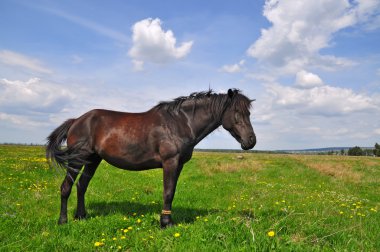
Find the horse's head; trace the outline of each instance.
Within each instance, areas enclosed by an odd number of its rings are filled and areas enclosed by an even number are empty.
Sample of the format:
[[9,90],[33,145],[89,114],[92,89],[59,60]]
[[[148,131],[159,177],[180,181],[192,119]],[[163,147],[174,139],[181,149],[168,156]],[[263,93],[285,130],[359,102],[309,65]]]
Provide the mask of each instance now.
[[252,100],[249,99],[243,95],[237,90],[228,89],[228,99],[231,99],[230,104],[225,111],[222,118],[222,126],[241,144],[241,148],[245,150],[251,149],[255,146],[256,142],[256,137],[252,126],[250,120],[250,110]]

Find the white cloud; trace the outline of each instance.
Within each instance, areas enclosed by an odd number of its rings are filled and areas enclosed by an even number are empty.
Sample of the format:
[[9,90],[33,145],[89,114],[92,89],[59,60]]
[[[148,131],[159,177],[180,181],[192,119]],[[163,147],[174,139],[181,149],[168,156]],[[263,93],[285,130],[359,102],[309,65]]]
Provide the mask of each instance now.
[[321,55],[320,50],[330,46],[334,33],[345,28],[350,27],[363,22],[369,22],[375,13],[379,11],[379,1],[363,1],[363,0],[352,2],[345,0],[296,1],[290,0],[267,0],[265,3],[263,14],[272,25],[266,29],[262,29],[260,38],[250,46],[247,52],[248,55],[257,59],[262,63],[265,63],[282,70],[282,74],[293,74],[308,66],[315,66],[323,68],[333,69],[354,64],[350,60],[329,55]]
[[306,72],[305,70],[300,70],[296,75],[296,86],[302,88],[311,88],[321,86],[323,85],[323,82],[318,75],[314,74],[310,72]]
[[356,112],[371,111],[380,109],[372,98],[366,95],[355,93],[352,89],[335,87],[326,85],[314,87],[309,89],[301,89],[293,87],[284,86],[277,84],[272,84],[267,86],[267,91],[271,94],[273,105],[276,109],[290,109],[293,113],[322,116],[338,116],[345,115]]
[[244,67],[245,61],[243,60],[239,61],[241,62],[231,65],[226,65],[222,66],[222,69],[221,67],[220,71],[228,73],[237,73],[242,71],[243,69],[243,65]]
[[364,27],[368,30],[374,30],[380,28],[380,1],[376,0],[356,0],[355,2],[358,4],[356,14],[358,21],[359,21],[364,24]]
[[19,128],[25,129],[26,128],[34,128],[45,127],[50,125],[48,121],[46,120],[36,120],[33,116],[27,115],[21,115],[9,114],[0,112],[0,121],[9,123]]
[[166,63],[173,60],[185,57],[190,51],[194,42],[192,41],[183,42],[180,46],[176,46],[177,41],[172,31],[170,30],[164,31],[161,26],[162,24],[161,20],[157,18],[156,19],[148,18],[135,23],[132,28],[132,33],[133,45],[128,54],[132,58],[135,65],[135,70],[137,69],[141,70],[144,61],[160,64]]
[[13,66],[21,67],[40,73],[42,73],[49,74],[53,71],[43,65],[39,60],[11,51],[7,50],[3,50],[1,51],[0,52],[0,62],[1,62],[6,65]]
[[24,114],[47,113],[58,112],[62,110],[68,102],[69,102],[75,97],[73,93],[56,84],[44,82],[37,78],[31,78],[26,81],[2,79],[0,81],[0,112],[7,114]]
[[374,132],[376,135],[380,135],[380,128],[378,128],[374,130]]

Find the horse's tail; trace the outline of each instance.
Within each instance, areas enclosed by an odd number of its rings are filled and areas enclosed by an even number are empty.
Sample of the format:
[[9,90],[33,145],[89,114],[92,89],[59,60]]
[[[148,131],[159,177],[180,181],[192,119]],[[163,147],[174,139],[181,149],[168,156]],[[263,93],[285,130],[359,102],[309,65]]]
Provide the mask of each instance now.
[[83,161],[79,158],[80,154],[77,150],[80,148],[81,143],[76,144],[70,147],[62,148],[63,143],[67,140],[67,135],[70,128],[76,120],[74,119],[69,119],[58,127],[49,135],[47,139],[46,154],[46,158],[48,161],[50,166],[60,167],[66,169],[73,169],[77,172],[79,172],[78,168],[75,169],[72,165],[79,166],[79,163],[83,165]]

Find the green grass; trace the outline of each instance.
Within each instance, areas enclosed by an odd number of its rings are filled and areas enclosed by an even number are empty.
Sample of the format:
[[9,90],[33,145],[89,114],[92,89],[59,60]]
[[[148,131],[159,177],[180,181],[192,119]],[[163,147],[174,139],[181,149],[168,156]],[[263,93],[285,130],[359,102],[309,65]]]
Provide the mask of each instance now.
[[[159,229],[159,215],[162,204],[162,173],[161,169],[139,172],[133,172],[117,169],[103,162],[91,182],[86,195],[88,218],[83,221],[73,221],[76,204],[76,189],[74,188],[69,201],[69,224],[57,226],[59,211],[59,188],[64,176],[63,172],[48,168],[44,158],[44,149],[40,147],[14,146],[0,146],[0,251],[272,251],[380,251],[380,158],[365,157],[310,156],[259,154],[243,154],[244,159],[236,159],[238,154],[220,153],[194,153],[193,159],[186,164],[180,177],[173,206],[173,217],[177,226],[163,230]],[[275,233],[271,238],[267,233],[271,231]]]

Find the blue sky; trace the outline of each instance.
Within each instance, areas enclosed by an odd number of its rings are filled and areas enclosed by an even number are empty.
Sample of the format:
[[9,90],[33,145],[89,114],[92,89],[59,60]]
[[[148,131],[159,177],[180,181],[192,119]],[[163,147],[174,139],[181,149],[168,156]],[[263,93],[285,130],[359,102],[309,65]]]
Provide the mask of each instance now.
[[[136,112],[147,110],[159,102],[210,88],[217,92],[224,92],[232,87],[239,88],[248,96],[255,99],[251,119],[258,138],[257,149],[293,149],[335,146],[372,146],[380,140],[380,0],[332,0],[310,1],[278,0],[260,1],[80,1],[32,1],[2,0],[0,6],[0,142],[31,143],[44,143],[46,136],[67,118],[77,117],[94,107]],[[239,148],[239,144],[223,129],[219,129],[196,146],[202,148]]]

